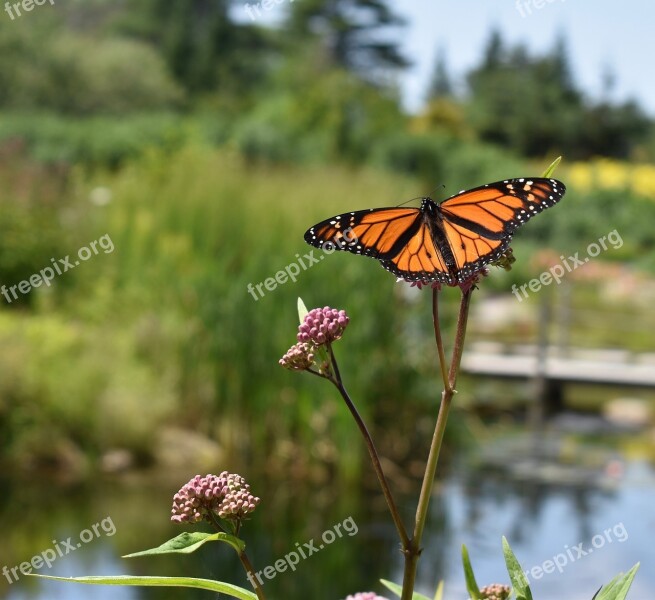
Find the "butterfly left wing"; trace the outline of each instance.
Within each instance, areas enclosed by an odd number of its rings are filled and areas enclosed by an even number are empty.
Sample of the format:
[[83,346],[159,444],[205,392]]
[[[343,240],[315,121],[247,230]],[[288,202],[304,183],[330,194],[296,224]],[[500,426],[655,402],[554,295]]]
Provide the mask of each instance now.
[[423,209],[414,208],[381,208],[353,212],[335,216],[319,223],[306,232],[304,238],[306,242],[318,248],[342,250],[378,259],[384,268],[398,276],[411,281],[435,281],[450,282],[452,278],[441,254],[435,246],[425,222]]
[[352,212],[332,217],[315,225],[305,232],[304,238],[307,243],[318,248],[342,250],[379,259],[393,258],[411,238],[420,226],[421,214],[417,208],[380,208]]

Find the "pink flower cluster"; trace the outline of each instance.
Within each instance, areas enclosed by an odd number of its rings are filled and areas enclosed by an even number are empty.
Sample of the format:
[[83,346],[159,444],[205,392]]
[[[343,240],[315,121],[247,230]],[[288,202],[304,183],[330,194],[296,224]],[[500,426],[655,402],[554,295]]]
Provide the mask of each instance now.
[[329,344],[341,338],[349,322],[349,318],[344,310],[337,310],[327,306],[323,308],[315,308],[308,312],[298,329],[297,338],[298,342],[288,350],[279,362],[282,367],[294,370],[306,370],[315,364],[315,353],[318,348]]
[[195,523],[205,518],[209,518],[209,513],[216,513],[220,518],[238,520],[253,512],[261,500],[250,493],[250,487],[241,476],[224,471],[218,476],[209,474],[204,477],[197,475],[181,488],[174,496],[171,520],[178,523]]
[[480,591],[482,597],[486,600],[507,600],[510,596],[510,587],[506,585],[498,584],[493,584],[483,587]]
[[302,324],[299,327],[297,338],[299,342],[311,343],[316,346],[330,343],[341,338],[344,331],[349,322],[349,318],[344,310],[338,310],[327,307],[312,309],[305,317]]

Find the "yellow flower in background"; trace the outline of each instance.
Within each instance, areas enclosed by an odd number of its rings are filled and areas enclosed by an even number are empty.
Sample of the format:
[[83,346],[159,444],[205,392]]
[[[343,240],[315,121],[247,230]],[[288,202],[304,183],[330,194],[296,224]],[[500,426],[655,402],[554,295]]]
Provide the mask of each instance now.
[[636,194],[652,198],[655,198],[655,166],[648,164],[641,164],[633,167],[632,182],[632,189]]
[[573,188],[607,190],[625,190],[640,196],[655,199],[655,165],[647,164],[634,164],[605,158],[588,161],[572,163],[568,169],[567,180]]

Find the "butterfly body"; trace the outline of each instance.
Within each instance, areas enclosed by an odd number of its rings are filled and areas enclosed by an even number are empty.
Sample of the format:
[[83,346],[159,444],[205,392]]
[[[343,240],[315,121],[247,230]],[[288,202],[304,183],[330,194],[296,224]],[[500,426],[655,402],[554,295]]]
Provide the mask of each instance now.
[[345,213],[320,222],[305,233],[305,241],[314,247],[325,248],[328,243],[334,248],[376,258],[383,267],[404,280],[426,284],[435,282],[457,285],[467,282],[486,265],[497,260],[507,252],[513,234],[517,228],[536,214],[558,202],[565,192],[565,186],[557,180],[541,178],[521,178],[501,181],[458,193],[438,204],[429,198],[423,198],[420,208],[377,208]]

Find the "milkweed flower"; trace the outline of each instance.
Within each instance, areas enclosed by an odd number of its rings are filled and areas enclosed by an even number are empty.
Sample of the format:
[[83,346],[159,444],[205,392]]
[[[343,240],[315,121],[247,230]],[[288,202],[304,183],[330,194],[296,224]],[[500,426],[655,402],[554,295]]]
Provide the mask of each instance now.
[[[349,322],[349,318],[345,310],[339,310],[327,306],[313,309],[306,314],[298,328],[297,338],[298,342],[287,351],[279,361],[280,365],[285,368],[298,371],[309,370],[324,377],[331,377],[331,362],[325,351],[326,346],[341,338]],[[321,357],[321,361],[316,370],[311,369],[316,363],[317,353]]]
[[510,596],[510,587],[506,585],[498,584],[493,584],[484,587],[480,590],[481,596],[484,600],[507,600]]
[[290,348],[279,361],[279,364],[283,367],[292,370],[305,370],[311,367],[315,361],[315,357],[313,352],[313,348],[310,344],[303,342],[299,342]]
[[349,318],[344,310],[339,310],[327,307],[311,309],[305,317],[298,330],[297,338],[299,342],[310,343],[316,346],[320,346],[328,344],[341,338],[349,322]]
[[209,474],[204,477],[196,475],[174,495],[171,520],[178,523],[195,523],[204,519],[211,520],[211,513],[228,520],[241,520],[254,511],[261,499],[250,494],[250,487],[242,476],[224,471],[218,476]]
[[387,598],[379,596],[373,592],[361,592],[353,595],[349,595],[345,600],[388,600]]

